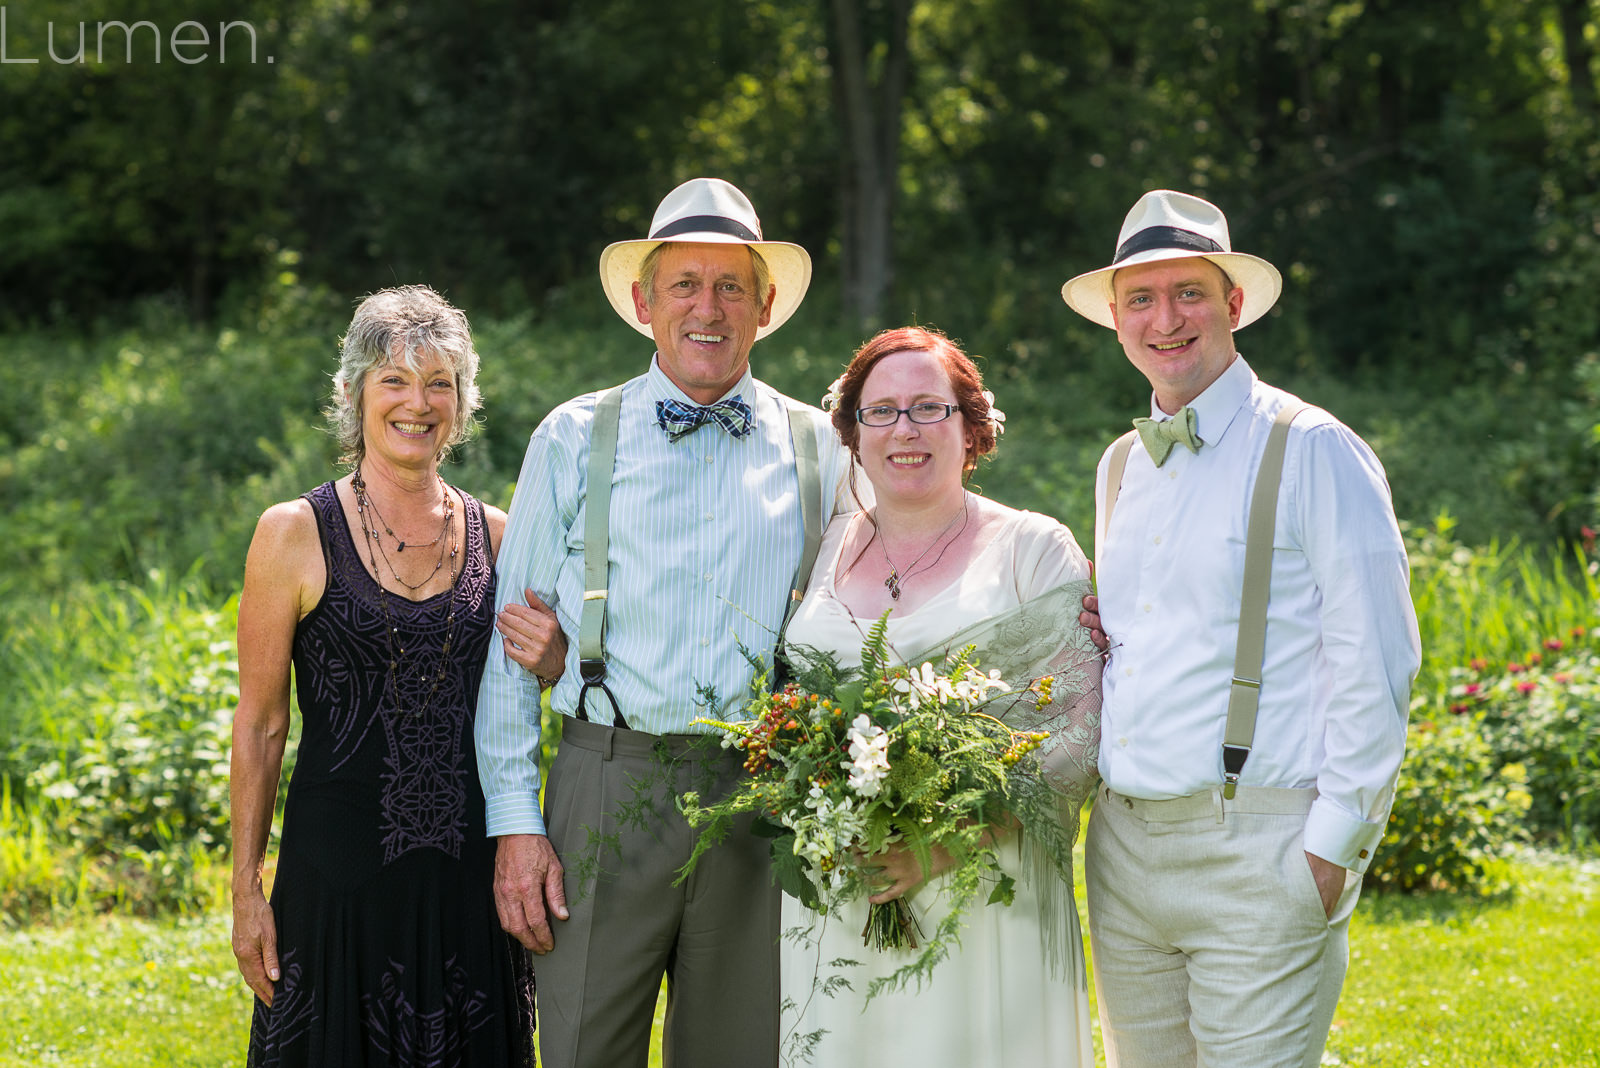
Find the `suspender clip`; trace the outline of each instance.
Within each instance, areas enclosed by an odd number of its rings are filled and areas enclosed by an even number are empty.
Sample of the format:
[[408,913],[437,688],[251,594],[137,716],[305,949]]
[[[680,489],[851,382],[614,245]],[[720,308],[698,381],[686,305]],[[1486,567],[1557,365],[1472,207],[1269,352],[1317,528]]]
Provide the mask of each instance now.
[[1252,747],[1224,743],[1222,747],[1225,772],[1224,778],[1223,797],[1228,800],[1234,799],[1239,778]]

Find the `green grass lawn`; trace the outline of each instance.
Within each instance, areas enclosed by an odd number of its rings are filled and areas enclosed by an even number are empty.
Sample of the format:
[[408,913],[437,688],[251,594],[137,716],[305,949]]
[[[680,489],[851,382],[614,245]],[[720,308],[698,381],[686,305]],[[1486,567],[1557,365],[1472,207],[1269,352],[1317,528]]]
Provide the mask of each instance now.
[[[1368,896],[1353,920],[1351,970],[1323,1064],[1345,1066],[1450,1066],[1454,1068],[1562,1068],[1600,1065],[1600,864],[1540,855],[1516,863],[1522,889],[1512,900],[1486,902],[1450,896]],[[228,949],[228,917],[220,913],[193,920],[155,922],[109,917],[57,928],[35,928],[0,933],[0,1066],[72,1066],[76,1068],[237,1065],[243,1061],[250,1003]]]

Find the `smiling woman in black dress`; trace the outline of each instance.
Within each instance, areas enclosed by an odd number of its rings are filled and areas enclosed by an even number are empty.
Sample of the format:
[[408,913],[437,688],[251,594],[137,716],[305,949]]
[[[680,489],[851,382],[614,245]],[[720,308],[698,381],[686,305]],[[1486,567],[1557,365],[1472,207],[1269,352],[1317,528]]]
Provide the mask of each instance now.
[[[249,552],[239,610],[240,701],[232,730],[233,950],[256,998],[248,1051],[251,1068],[311,1065],[503,1066],[532,1064],[532,978],[525,952],[501,931],[492,895],[493,843],[487,838],[473,742],[474,698],[495,626],[493,561],[506,516],[443,482],[439,459],[468,434],[478,405],[477,360],[465,316],[428,288],[406,287],[376,293],[360,304],[346,336],[330,411],[351,473],[263,513]],[[302,721],[296,764],[288,790],[271,903],[261,881],[290,714],[291,663]]]

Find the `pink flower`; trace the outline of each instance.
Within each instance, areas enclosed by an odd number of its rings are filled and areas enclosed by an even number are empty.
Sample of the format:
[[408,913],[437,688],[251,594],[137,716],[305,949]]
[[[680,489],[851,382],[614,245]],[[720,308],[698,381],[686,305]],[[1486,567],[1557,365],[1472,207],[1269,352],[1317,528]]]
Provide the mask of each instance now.
[[1585,635],[1585,630],[1581,627],[1574,627],[1571,631],[1571,637],[1575,640],[1581,640]]
[[1537,686],[1536,682],[1530,680],[1526,680],[1517,683],[1517,689],[1520,693],[1525,694],[1531,693]]
[[1482,672],[1487,669],[1488,665],[1486,660],[1482,658],[1474,658],[1469,663],[1470,669],[1477,672]]
[[1567,673],[1557,673],[1552,676],[1554,682],[1558,684],[1565,685],[1571,681],[1571,676]]
[[1551,637],[1545,640],[1544,644],[1544,648],[1548,650],[1555,651],[1561,650],[1565,644],[1558,638]]
[[1542,653],[1534,652],[1528,655],[1527,660],[1530,665],[1538,665],[1542,663]]
[[1482,686],[1478,683],[1469,683],[1464,688],[1465,694],[1470,695],[1477,694],[1480,690]]
[[1507,672],[1511,674],[1521,674],[1525,669],[1524,665],[1514,662],[1507,665]]
[[1453,714],[1460,715],[1465,714],[1469,709],[1468,703],[1455,703],[1450,706],[1450,710]]

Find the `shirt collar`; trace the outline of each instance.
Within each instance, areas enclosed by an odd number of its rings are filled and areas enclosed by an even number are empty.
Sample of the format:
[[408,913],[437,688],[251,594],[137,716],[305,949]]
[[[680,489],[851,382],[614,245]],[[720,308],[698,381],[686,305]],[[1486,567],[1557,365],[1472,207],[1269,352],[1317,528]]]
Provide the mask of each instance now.
[[[658,353],[653,355],[646,377],[651,401],[673,399],[688,405],[700,406],[699,402],[687,396],[660,368]],[[742,376],[726,394],[716,400],[720,401],[739,396],[755,411],[756,399],[753,376],[748,365]]]
[[[1257,377],[1241,355],[1237,355],[1216,380],[1187,405],[1196,412],[1195,432],[1206,445],[1215,446],[1221,441],[1237,415],[1251,396]],[[1151,402],[1151,417],[1159,421],[1172,418],[1159,408],[1152,393]]]

